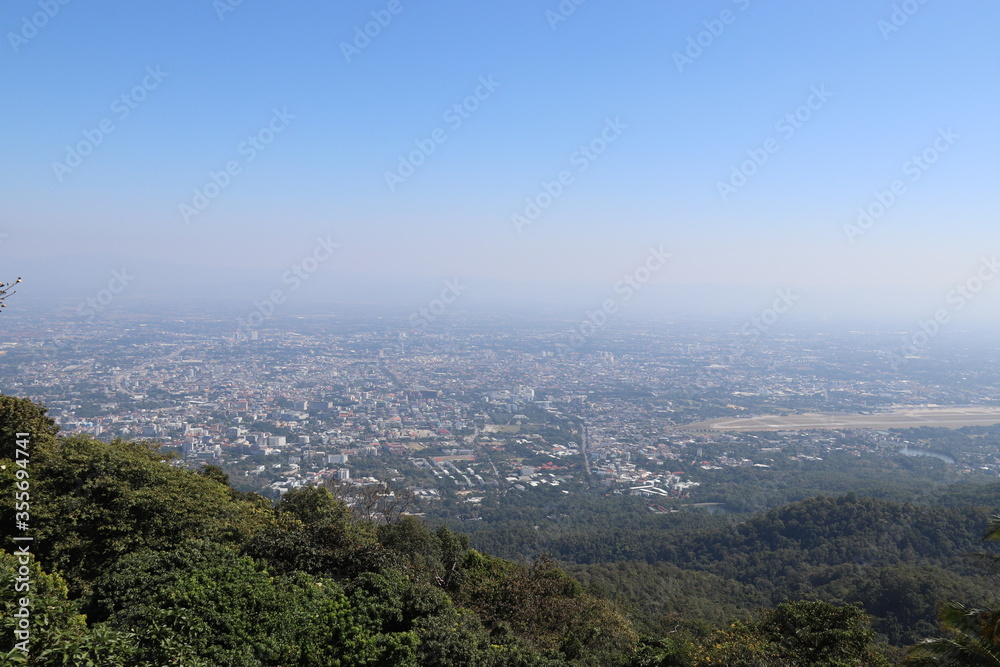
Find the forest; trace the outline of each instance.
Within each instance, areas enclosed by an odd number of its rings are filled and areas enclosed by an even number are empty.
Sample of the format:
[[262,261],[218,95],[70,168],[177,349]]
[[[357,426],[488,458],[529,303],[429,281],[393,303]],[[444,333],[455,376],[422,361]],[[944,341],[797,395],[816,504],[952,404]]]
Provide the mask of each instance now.
[[[4,526],[30,525],[31,545],[7,539],[0,552],[3,665],[526,665],[803,665],[998,664],[997,612],[990,606],[994,587],[989,556],[969,557],[1000,532],[993,514],[1000,484],[954,486],[920,502],[844,495],[811,497],[746,517],[689,512],[658,515],[636,512],[636,497],[554,499],[544,507],[497,503],[463,531],[432,516],[414,517],[387,492],[365,508],[327,487],[306,487],[290,490],[277,502],[233,489],[220,468],[187,469],[149,444],[118,440],[106,443],[87,436],[62,437],[41,406],[5,395],[0,398],[0,519]],[[18,433],[30,433],[30,457],[17,453]]]

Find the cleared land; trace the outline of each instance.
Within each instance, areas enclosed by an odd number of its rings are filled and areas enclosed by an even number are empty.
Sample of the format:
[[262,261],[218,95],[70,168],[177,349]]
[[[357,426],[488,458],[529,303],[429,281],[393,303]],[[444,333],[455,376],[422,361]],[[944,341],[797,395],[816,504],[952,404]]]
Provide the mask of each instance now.
[[969,407],[965,408],[935,408],[901,409],[895,411],[875,414],[822,414],[812,413],[784,416],[766,415],[749,418],[729,418],[710,420],[684,425],[679,428],[686,430],[743,431],[756,431],[866,429],[909,428],[922,426],[956,428],[964,426],[986,426],[1000,423],[1000,407]]

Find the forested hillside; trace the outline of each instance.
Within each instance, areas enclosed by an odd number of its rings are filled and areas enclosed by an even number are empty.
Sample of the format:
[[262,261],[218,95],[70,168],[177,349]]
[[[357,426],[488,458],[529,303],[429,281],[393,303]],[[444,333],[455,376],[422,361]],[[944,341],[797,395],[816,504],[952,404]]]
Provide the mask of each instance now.
[[[589,528],[554,530],[553,559],[506,560],[470,547],[469,536],[398,513],[364,514],[324,488],[293,489],[277,503],[232,489],[220,469],[185,470],[145,444],[59,436],[41,408],[23,400],[0,396],[2,523],[15,525],[13,497],[19,481],[30,480],[30,640],[25,654],[15,632],[21,594],[5,583],[1,597],[4,664],[66,665],[884,665],[895,654],[876,633],[899,647],[936,632],[936,606],[949,597],[977,603],[990,587],[964,553],[978,550],[989,509],[963,502],[916,505],[849,496],[805,500],[743,521],[692,513],[618,523],[596,505],[580,507],[581,516],[593,518]],[[509,552],[534,516],[527,511],[493,535]],[[10,541],[0,553],[4,581],[12,581],[22,566]],[[20,464],[12,446],[17,432],[32,433],[30,464]],[[567,507],[551,507],[552,524],[566,523]],[[969,500],[981,501],[979,491],[962,490]]]
[[[290,491],[275,508],[264,498],[231,490],[218,469],[206,468],[198,474],[173,466],[149,446],[118,441],[108,444],[87,437],[56,438],[55,430],[35,405],[4,397],[2,434],[6,446],[17,431],[33,433],[30,467],[33,597],[29,664],[220,665],[615,664],[633,652],[637,638],[629,622],[608,603],[584,593],[578,584],[547,561],[524,566],[470,550],[467,538],[443,528],[432,532],[413,516],[378,522],[362,520],[326,489],[309,488]],[[3,525],[14,524],[13,492],[19,467],[10,448],[3,455]],[[3,651],[13,664],[27,659],[11,642],[15,591],[5,584]],[[6,582],[18,566],[9,543],[1,561]]]
[[[758,605],[771,606],[789,599],[816,598],[838,604],[853,603],[863,606],[873,618],[875,628],[896,645],[910,644],[935,631],[938,602],[949,598],[981,603],[988,586],[978,565],[964,555],[978,550],[987,515],[986,508],[948,508],[907,505],[849,496],[835,498],[816,498],[780,508],[731,527],[683,533],[656,545],[646,558],[571,567],[570,571],[584,582],[599,584],[651,616],[682,613],[686,605],[706,606],[705,595],[693,592],[705,587],[712,591],[704,616],[718,623],[734,608],[748,610]],[[669,585],[679,594],[664,596],[664,587]]]
[[651,515],[642,499],[631,497],[599,497],[586,501],[553,499],[542,508],[501,507],[483,509],[483,520],[458,524],[470,533],[473,545],[511,558],[529,558],[540,550],[549,553],[586,586],[619,602],[642,630],[657,631],[694,620],[716,626],[733,617],[750,617],[758,609],[797,599],[817,599],[836,604],[857,603],[872,616],[875,629],[895,646],[907,646],[937,631],[939,603],[950,598],[976,604],[988,601],[993,586],[982,566],[967,554],[979,551],[990,513],[1000,504],[1000,484],[945,487],[924,495],[921,502],[896,502],[851,494],[807,499],[755,515],[709,514],[703,511]]

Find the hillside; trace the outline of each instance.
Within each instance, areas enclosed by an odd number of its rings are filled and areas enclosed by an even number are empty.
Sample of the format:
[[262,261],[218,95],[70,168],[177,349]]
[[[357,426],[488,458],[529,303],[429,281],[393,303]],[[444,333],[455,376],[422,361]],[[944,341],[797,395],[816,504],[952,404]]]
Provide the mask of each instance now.
[[[544,556],[525,562],[507,560],[470,548],[470,537],[402,513],[387,489],[375,487],[368,506],[325,488],[293,489],[277,503],[232,489],[220,469],[185,470],[146,444],[59,436],[41,408],[21,399],[0,396],[2,518],[5,525],[15,524],[14,490],[28,480],[30,527],[30,562],[25,567],[9,541],[0,552],[0,568],[9,582],[27,566],[30,582],[30,641],[16,643],[17,610],[25,605],[10,585],[2,590],[4,664],[57,665],[742,665],[887,665],[893,652],[880,644],[863,608],[874,617],[875,628],[898,645],[934,630],[934,605],[948,594],[972,601],[983,591],[983,581],[961,554],[976,549],[986,510],[962,504],[914,505],[849,496],[806,500],[736,523],[722,517],[704,524],[702,515],[678,516],[655,537],[644,522],[619,527],[615,557],[598,560],[584,550],[557,554],[569,573]],[[18,432],[30,432],[30,463],[20,464],[11,444]],[[610,543],[584,531],[573,544]],[[592,531],[605,529],[595,518]]]

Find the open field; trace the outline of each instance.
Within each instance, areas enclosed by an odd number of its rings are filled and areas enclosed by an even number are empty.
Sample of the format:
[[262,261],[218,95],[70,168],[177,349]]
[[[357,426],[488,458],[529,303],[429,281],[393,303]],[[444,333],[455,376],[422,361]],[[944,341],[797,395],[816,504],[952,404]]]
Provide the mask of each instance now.
[[955,428],[977,425],[984,426],[1000,423],[1000,407],[953,407],[949,408],[911,408],[876,414],[821,414],[811,413],[785,416],[767,415],[749,418],[723,418],[688,424],[681,427],[685,430],[742,431],[770,431],[824,429],[877,429],[919,427],[923,426]]
[[518,425],[504,425],[488,424],[483,427],[482,431],[485,433],[519,433],[522,428]]

